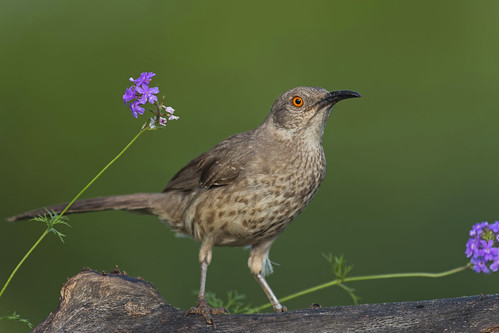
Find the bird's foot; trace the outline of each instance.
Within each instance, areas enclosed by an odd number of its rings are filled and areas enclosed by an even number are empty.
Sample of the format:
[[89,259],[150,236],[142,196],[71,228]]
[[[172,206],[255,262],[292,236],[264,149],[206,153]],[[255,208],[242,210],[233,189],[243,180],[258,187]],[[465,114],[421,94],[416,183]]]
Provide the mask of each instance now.
[[186,315],[197,314],[201,314],[205,319],[207,324],[212,325],[216,330],[216,325],[214,321],[213,320],[212,315],[223,314],[231,314],[224,308],[211,308],[208,304],[205,298],[199,298],[198,301],[197,306],[191,308],[187,311]]
[[289,311],[288,310],[286,306],[282,306],[280,303],[279,306],[274,306],[274,308],[275,312],[280,313]]

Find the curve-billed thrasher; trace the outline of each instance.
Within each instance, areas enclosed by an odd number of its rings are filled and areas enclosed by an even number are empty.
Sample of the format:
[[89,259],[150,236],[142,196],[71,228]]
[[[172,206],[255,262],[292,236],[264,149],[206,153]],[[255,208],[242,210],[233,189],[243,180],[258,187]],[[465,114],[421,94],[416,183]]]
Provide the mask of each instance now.
[[[205,287],[207,268],[212,258],[212,247],[217,246],[252,246],[248,266],[278,313],[287,310],[281,305],[264,278],[272,270],[268,257],[271,245],[285,228],[306,206],[315,194],[325,175],[326,162],[322,145],[323,131],[333,105],[343,99],[361,97],[358,93],[350,91],[339,91],[329,92],[323,88],[309,87],[298,87],[285,92],[275,102],[265,121],[256,129],[231,136],[214,147],[191,161],[172,178],[162,193],[144,193],[103,197],[75,202],[66,213],[74,213],[105,210],[126,210],[156,215],[176,232],[193,238],[201,243],[199,258],[201,265],[201,282],[197,307],[191,309],[188,313],[200,313],[212,324],[211,313],[221,313],[222,309],[212,309],[206,304]],[[12,221],[29,218],[45,213],[44,209],[31,211],[8,219]],[[60,213],[67,204],[46,207]]]

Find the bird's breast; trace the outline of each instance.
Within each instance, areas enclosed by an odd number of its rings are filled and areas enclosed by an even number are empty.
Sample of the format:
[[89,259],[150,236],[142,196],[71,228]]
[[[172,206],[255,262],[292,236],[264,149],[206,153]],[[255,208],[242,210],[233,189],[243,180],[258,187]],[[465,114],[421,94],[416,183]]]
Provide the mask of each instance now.
[[268,165],[258,172],[247,170],[232,184],[200,192],[195,205],[191,206],[187,215],[187,222],[190,235],[197,240],[202,240],[206,237],[213,237],[215,245],[230,246],[242,246],[251,245],[282,232],[285,228],[306,206],[315,194],[324,177],[325,171],[325,160],[322,148],[315,151],[294,152],[292,159],[281,159],[280,165],[270,157],[264,162],[259,163]]

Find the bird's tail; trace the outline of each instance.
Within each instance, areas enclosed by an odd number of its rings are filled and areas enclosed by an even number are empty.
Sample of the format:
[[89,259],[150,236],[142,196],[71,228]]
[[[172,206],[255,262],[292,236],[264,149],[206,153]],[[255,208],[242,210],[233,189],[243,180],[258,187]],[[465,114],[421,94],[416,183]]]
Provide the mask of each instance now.
[[[157,214],[156,211],[159,203],[164,200],[165,194],[161,193],[138,193],[136,194],[111,196],[101,197],[77,201],[67,210],[65,214],[91,212],[109,210],[123,210],[147,214]],[[61,213],[66,207],[68,203],[64,203],[46,207],[41,209],[32,210],[15,216],[10,217],[6,220],[10,222],[32,218],[40,215],[44,215],[50,212]]]

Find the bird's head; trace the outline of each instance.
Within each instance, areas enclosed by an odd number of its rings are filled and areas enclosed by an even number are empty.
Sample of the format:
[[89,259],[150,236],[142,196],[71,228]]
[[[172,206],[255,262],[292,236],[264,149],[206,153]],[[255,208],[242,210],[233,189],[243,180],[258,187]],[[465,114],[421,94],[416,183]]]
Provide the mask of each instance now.
[[277,98],[265,122],[269,124],[285,136],[294,136],[309,137],[313,140],[322,140],[322,136],[325,124],[329,116],[332,107],[338,102],[344,99],[362,97],[358,92],[344,90],[330,92],[323,88],[313,87],[298,87],[287,91]]

